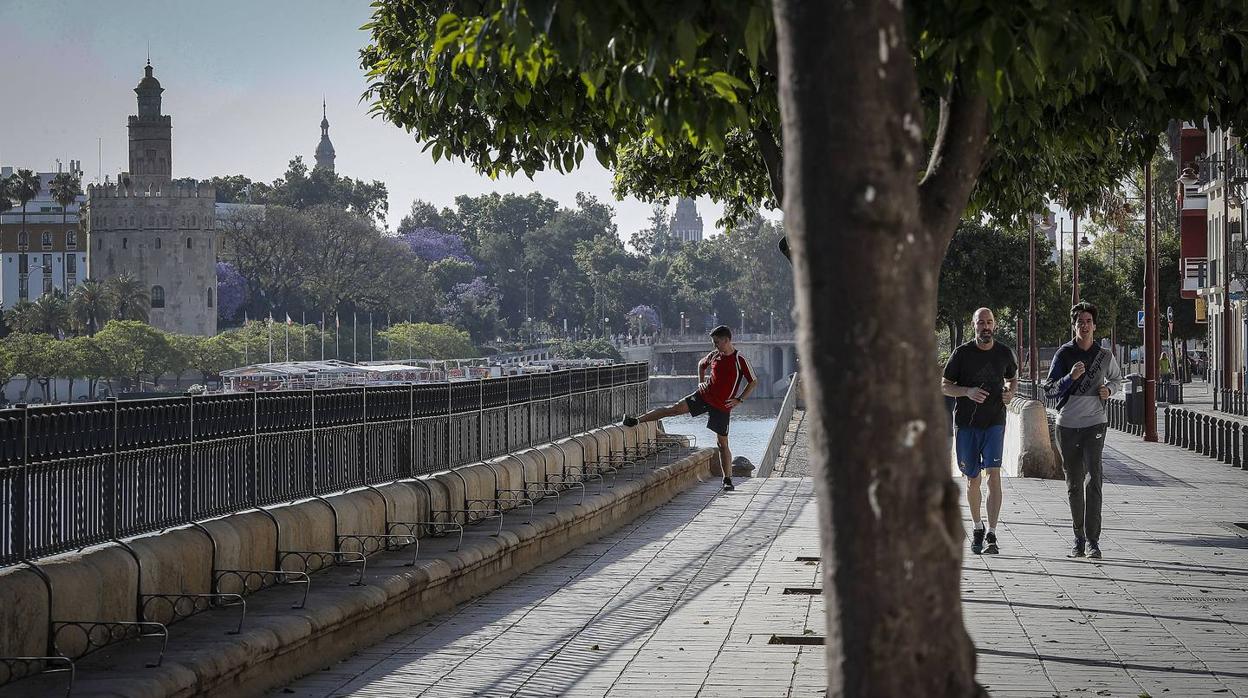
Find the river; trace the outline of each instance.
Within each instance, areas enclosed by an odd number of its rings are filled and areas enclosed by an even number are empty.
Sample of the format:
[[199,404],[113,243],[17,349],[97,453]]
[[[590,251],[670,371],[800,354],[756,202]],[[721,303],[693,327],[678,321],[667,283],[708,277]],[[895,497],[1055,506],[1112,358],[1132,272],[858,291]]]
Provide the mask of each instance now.
[[[732,411],[730,426],[730,446],[733,456],[745,456],[757,467],[761,461],[774,427],[782,401],[778,399],[758,399],[747,401]],[[714,446],[714,433],[706,429],[706,416],[694,417],[682,415],[662,419],[666,432],[696,437],[698,446]]]

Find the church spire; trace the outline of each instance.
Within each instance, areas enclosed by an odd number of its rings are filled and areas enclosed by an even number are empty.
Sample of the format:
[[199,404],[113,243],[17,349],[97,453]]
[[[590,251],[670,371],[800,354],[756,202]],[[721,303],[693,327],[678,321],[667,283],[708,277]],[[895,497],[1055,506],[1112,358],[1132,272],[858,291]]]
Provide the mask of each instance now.
[[315,152],[315,169],[325,169],[332,173],[335,169],[334,161],[336,156],[335,151],[329,136],[329,123],[327,117],[327,107],[324,97],[322,101],[323,113],[323,117],[320,123],[322,135]]

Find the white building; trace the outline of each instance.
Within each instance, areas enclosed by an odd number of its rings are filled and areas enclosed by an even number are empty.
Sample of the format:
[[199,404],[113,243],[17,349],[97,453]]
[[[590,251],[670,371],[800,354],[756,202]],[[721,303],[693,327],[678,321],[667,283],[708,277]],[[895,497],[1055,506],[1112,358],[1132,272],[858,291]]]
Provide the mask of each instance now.
[[[24,227],[22,209],[18,201],[12,201],[14,208],[0,215],[0,305],[7,310],[22,301],[34,302],[44,295],[55,291],[68,295],[76,286],[87,278],[87,244],[79,222],[79,209],[86,196],[81,195],[62,212],[62,206],[50,195],[51,182],[60,172],[39,172],[40,190],[34,199],[27,201]],[[81,177],[80,161],[70,160],[69,171]],[[6,166],[0,169],[0,177],[8,178],[17,168]]]

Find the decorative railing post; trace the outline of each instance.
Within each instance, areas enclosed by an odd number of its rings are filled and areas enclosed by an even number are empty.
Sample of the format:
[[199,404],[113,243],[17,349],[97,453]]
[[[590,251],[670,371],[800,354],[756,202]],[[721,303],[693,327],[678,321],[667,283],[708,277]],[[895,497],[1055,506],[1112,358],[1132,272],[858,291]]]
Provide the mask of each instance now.
[[407,471],[408,477],[415,477],[416,447],[415,448],[416,438],[414,391],[415,383],[408,383],[408,407],[409,411],[408,416],[409,445]]
[[308,460],[308,482],[311,493],[318,494],[318,461],[319,447],[316,429],[316,390],[314,386],[310,392],[310,457]]
[[30,515],[28,498],[29,494],[30,463],[29,448],[29,408],[25,403],[15,406],[22,410],[22,437],[21,472],[15,483],[12,540],[11,552],[15,553],[18,560],[26,560],[29,556],[29,521]]
[[105,527],[108,538],[114,540],[118,538],[118,505],[120,464],[119,459],[119,409],[118,398],[112,397],[107,399],[112,405],[112,455],[110,459],[109,472],[104,484],[105,488],[105,509],[104,513]]
[[195,441],[195,402],[193,394],[188,394],[188,445],[186,455],[182,462],[182,471],[180,475],[180,514],[183,519],[189,520],[192,512],[192,488],[191,483],[193,472]]
[[369,450],[369,437],[368,432],[369,428],[368,415],[367,384],[362,387],[362,402],[363,412],[360,441],[361,461],[364,480],[371,484],[371,476]]
[[258,481],[260,469],[259,458],[259,431],[258,427],[259,417],[259,405],[258,392],[254,389],[248,389],[252,396],[253,423],[251,456],[249,504],[253,507],[258,506],[259,498],[259,485]]

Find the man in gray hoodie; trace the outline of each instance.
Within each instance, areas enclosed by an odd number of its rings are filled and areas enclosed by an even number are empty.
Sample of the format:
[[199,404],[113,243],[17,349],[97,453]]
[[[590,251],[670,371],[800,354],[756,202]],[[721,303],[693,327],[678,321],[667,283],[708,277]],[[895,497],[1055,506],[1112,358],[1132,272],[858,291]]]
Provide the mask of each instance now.
[[1057,418],[1058,440],[1065,470],[1075,541],[1071,555],[1076,557],[1102,558],[1099,542],[1102,501],[1102,456],[1108,419],[1104,408],[1104,402],[1121,388],[1122,376],[1113,352],[1094,343],[1097,309],[1091,303],[1081,302],[1070,309],[1075,338],[1057,350],[1044,386],[1049,397],[1057,400]]

